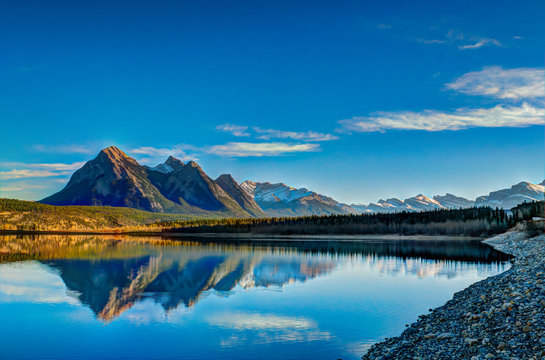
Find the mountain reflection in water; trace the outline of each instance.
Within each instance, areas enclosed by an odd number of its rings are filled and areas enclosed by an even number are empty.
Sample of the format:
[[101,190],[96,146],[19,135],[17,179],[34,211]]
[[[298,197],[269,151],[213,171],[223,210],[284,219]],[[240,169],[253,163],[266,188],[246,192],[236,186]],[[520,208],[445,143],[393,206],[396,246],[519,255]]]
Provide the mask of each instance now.
[[49,266],[59,270],[59,274],[69,290],[77,292],[79,300],[89,306],[102,320],[111,320],[133,305],[137,301],[148,297],[160,304],[166,311],[177,308],[181,304],[189,308],[197,303],[201,295],[208,290],[229,291],[238,286],[244,288],[278,286],[315,277],[334,268],[334,263],[290,256],[276,256],[261,252],[251,254],[235,253],[226,253],[191,248],[186,251],[171,251],[154,255],[125,259],[101,260],[52,260],[45,262]]
[[68,294],[90,308],[98,318],[104,321],[111,321],[138,302],[149,299],[161,305],[166,313],[181,306],[188,307],[194,306],[204,294],[212,290],[228,294],[236,288],[247,289],[257,287],[279,287],[296,282],[303,282],[335,270],[339,256],[346,261],[363,262],[380,272],[391,274],[411,274],[419,277],[444,276],[451,278],[464,271],[468,263],[461,261],[488,263],[491,267],[506,258],[501,254],[474,241],[404,241],[326,242],[320,241],[262,242],[258,245],[230,244],[207,241],[206,243],[188,242],[175,242],[158,238],[142,238],[70,235],[42,235],[38,236],[0,236],[0,260],[9,261],[34,259],[57,271],[68,290]]

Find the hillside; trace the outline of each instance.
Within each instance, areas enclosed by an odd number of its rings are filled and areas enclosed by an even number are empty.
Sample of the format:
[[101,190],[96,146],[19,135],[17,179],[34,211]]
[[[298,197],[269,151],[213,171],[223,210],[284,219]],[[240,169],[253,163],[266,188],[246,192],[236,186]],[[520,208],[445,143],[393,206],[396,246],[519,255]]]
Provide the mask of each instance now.
[[155,213],[129,208],[101,206],[56,206],[27,201],[8,199],[0,199],[0,230],[41,231],[103,231],[125,227],[137,226],[154,223],[158,221],[174,221],[189,220],[196,217],[187,215]]

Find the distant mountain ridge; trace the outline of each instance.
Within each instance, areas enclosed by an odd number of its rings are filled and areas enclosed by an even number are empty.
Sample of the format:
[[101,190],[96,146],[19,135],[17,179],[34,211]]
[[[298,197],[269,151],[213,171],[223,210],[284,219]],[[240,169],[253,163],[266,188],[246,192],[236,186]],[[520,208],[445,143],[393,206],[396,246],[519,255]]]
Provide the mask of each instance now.
[[317,193],[304,188],[297,189],[281,183],[272,184],[268,182],[263,182],[244,181],[240,186],[249,196],[253,198],[260,207],[268,214],[272,216],[296,216],[319,215],[356,213],[356,211],[349,206],[338,202],[332,198]]
[[52,205],[86,205],[126,207],[160,213],[184,214],[198,216],[221,216],[244,217],[326,215],[334,214],[391,213],[405,211],[426,211],[440,209],[465,208],[475,206],[486,206],[509,209],[521,203],[544,199],[545,182],[538,184],[522,182],[507,189],[498,190],[471,200],[448,193],[431,198],[422,194],[403,200],[392,198],[368,204],[345,204],[325,195],[317,193],[306,188],[296,188],[280,183],[245,181],[239,184],[228,174],[224,174],[215,179],[210,178],[196,162],[190,160],[187,164],[171,156],[163,163],[153,167],[141,165],[118,148],[111,146],[100,151],[96,158],[89,161],[80,169],[75,172],[64,189],[40,201]]
[[526,182],[522,182],[512,186],[511,188],[491,192],[486,196],[481,196],[476,199],[475,206],[486,206],[504,208],[511,208],[524,202],[529,202],[537,200],[544,200],[545,181],[540,184],[534,184]]
[[380,200],[376,203],[364,204],[351,204],[351,207],[361,213],[389,213],[405,211],[426,211],[438,209],[449,209],[466,208],[474,206],[480,207],[487,206],[494,208],[510,209],[524,202],[539,201],[544,200],[545,188],[545,181],[540,184],[534,184],[527,182],[521,182],[509,188],[491,192],[487,195],[480,196],[475,200],[471,200],[448,193],[443,196],[437,195],[432,198],[429,198],[421,194],[403,201],[399,199],[394,198],[386,200]]

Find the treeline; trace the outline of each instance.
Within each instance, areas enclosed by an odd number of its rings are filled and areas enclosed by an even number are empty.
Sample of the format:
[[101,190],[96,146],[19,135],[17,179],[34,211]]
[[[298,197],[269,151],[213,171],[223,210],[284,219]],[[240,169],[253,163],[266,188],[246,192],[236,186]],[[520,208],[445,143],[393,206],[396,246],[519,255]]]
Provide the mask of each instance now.
[[465,235],[474,236],[489,235],[504,232],[515,223],[514,217],[510,217],[505,210],[486,207],[451,210],[439,210],[423,212],[405,212],[386,214],[338,215],[295,217],[236,219],[210,219],[187,221],[162,222],[152,225],[162,228],[164,233],[244,233],[302,235],[331,234],[364,234],[441,235]]
[[522,221],[531,220],[534,218],[545,218],[545,201],[533,201],[535,202],[525,203],[521,204],[516,207],[512,209],[513,218],[514,222],[518,222]]

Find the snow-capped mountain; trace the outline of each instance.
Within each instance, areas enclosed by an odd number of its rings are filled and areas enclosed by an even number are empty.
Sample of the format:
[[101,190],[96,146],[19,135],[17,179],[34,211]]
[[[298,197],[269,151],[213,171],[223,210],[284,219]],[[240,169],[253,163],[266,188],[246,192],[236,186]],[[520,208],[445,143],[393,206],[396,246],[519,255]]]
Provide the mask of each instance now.
[[507,209],[509,209],[521,203],[539,200],[544,200],[545,181],[541,184],[534,184],[527,182],[521,182],[508,189],[504,189],[492,192],[485,196],[478,197],[476,201],[476,206],[489,206],[494,208],[497,207]]
[[264,183],[249,181],[244,181],[241,185],[242,188],[257,201],[264,202],[274,202],[281,201],[285,203],[302,198],[303,197],[311,194],[312,192],[305,188],[296,189],[281,183],[272,184],[268,182]]
[[371,203],[367,205],[363,204],[352,204],[351,207],[355,209],[360,213],[391,213],[405,211],[426,211],[447,208],[436,200],[421,194],[410,198],[409,198],[404,201],[396,198],[392,198],[385,200],[381,199],[376,203]]
[[340,203],[331,198],[304,188],[295,188],[279,183],[244,181],[241,186],[257,203],[269,216],[293,216],[316,215],[341,214],[358,213],[348,205]]
[[453,194],[448,193],[443,196],[437,195],[432,198],[439,203],[444,207],[453,209],[460,208],[466,208],[471,207],[475,205],[475,201],[453,195]]
[[149,169],[149,170],[156,171],[160,172],[165,174],[170,173],[184,166],[185,164],[180,160],[171,156],[169,156],[165,163],[160,164],[154,167],[145,167]]
[[405,204],[410,208],[417,210],[423,211],[439,209],[444,209],[445,207],[435,200],[428,197],[422,194],[416,196],[405,200]]
[[532,184],[525,181],[515,185],[510,188],[492,192],[488,195],[478,197],[475,201],[471,200],[448,193],[442,196],[437,195],[432,198],[420,194],[414,197],[409,198],[403,201],[395,198],[384,200],[380,200],[376,203],[371,203],[367,205],[359,203],[351,204],[351,207],[360,213],[392,213],[404,211],[428,211],[438,209],[447,209],[466,208],[474,206],[489,206],[493,208],[502,208],[508,210],[524,202],[544,200],[544,192],[545,186],[543,184]]

